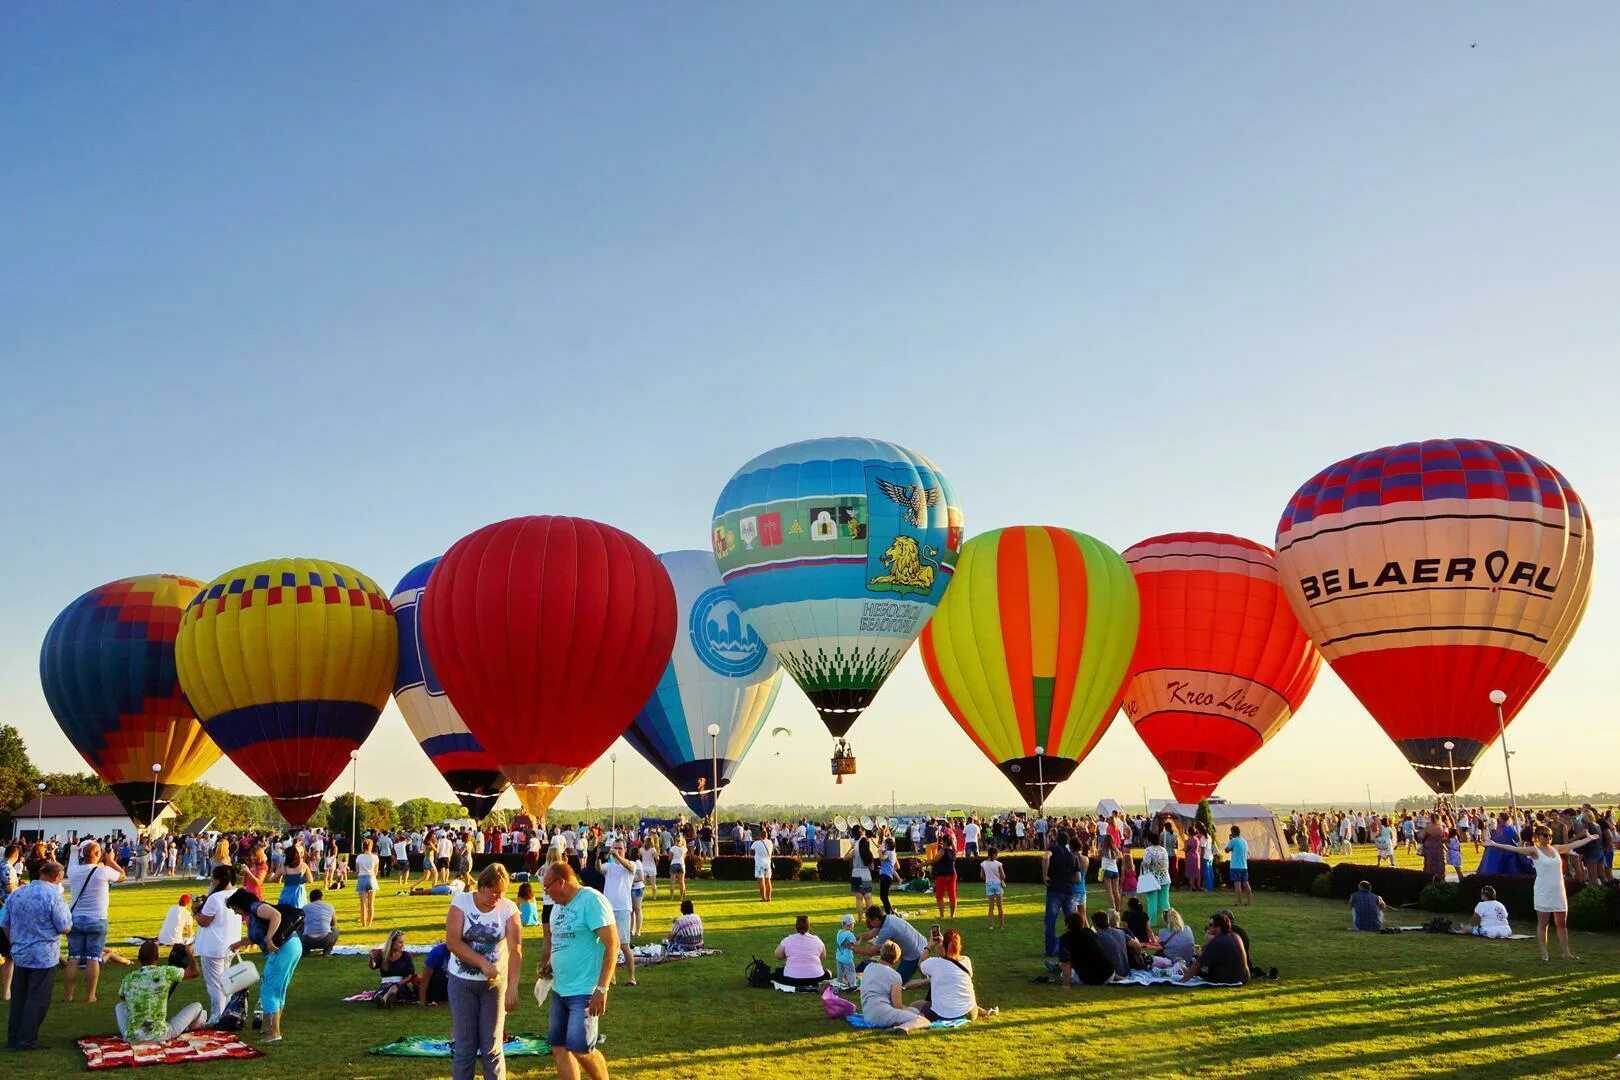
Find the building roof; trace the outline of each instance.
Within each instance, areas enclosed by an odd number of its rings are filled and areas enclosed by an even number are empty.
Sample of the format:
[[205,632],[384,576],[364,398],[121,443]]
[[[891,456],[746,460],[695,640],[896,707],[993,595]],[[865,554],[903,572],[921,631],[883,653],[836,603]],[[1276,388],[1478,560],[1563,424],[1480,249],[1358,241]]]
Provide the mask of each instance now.
[[[14,819],[37,818],[41,816],[48,819],[64,818],[112,817],[128,819],[129,815],[116,796],[110,794],[96,795],[47,795],[42,798],[36,798],[11,812]],[[41,801],[44,805],[41,814]]]

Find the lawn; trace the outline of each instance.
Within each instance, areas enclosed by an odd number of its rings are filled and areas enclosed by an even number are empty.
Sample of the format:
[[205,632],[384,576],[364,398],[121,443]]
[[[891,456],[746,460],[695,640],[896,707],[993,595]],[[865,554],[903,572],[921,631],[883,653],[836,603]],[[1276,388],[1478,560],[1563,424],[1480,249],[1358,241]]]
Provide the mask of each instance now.
[[[1327,901],[1264,892],[1240,920],[1254,938],[1256,962],[1280,968],[1281,979],[1237,991],[1097,988],[1071,992],[1031,982],[1040,971],[1041,893],[1034,885],[1010,888],[1007,930],[986,932],[977,885],[957,922],[976,967],[981,1003],[1001,1005],[1003,1015],[959,1030],[906,1037],[853,1030],[824,1018],[816,998],[747,988],[742,971],[751,956],[767,956],[800,912],[829,940],[849,897],[842,887],[813,883],[779,883],[771,906],[757,903],[751,883],[702,882],[692,890],[712,944],[725,955],[644,969],[639,987],[615,990],[604,1025],[605,1051],[617,1076],[734,1078],[1176,1076],[1437,1075],[1579,1077],[1609,1074],[1620,1046],[1620,935],[1575,934],[1579,964],[1541,963],[1533,942],[1492,942],[1421,934],[1372,936],[1349,933],[1345,909]],[[258,1061],[173,1067],[192,1080],[245,1073],[264,1078],[409,1078],[446,1076],[448,1064],[372,1057],[365,1051],[403,1034],[447,1032],[447,1010],[404,1007],[386,1013],[339,1000],[374,983],[363,958],[312,958],[303,961],[292,984],[283,1041]],[[53,1049],[29,1056],[0,1054],[0,1075],[8,1079],[82,1071],[74,1036],[110,1032],[117,981],[125,969],[109,967],[99,1005],[73,1004],[54,1002],[42,1037]],[[377,942],[393,926],[424,942],[442,928],[443,898],[380,896],[377,927],[361,936],[352,891],[333,894],[346,942]],[[119,887],[113,894],[113,939],[156,931],[165,908],[187,883]],[[1197,926],[1228,894],[1177,893],[1176,904]],[[509,1029],[544,1032],[544,1021],[526,993]],[[664,895],[648,904],[648,927],[666,928],[675,907]],[[549,1061],[513,1059],[512,1076],[549,1074]],[[539,939],[530,930],[525,968],[531,978]],[[201,984],[186,983],[176,1000],[201,999]],[[906,895],[899,907],[921,909],[923,897]],[[1391,921],[1422,921],[1413,911]],[[931,904],[919,922],[934,922]]]

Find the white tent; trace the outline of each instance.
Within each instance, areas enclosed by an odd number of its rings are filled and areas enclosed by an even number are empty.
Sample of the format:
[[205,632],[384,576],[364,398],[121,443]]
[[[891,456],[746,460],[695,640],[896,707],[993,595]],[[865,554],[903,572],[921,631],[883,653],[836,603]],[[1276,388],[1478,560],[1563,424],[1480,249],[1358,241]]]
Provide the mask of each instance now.
[[[1226,840],[1231,826],[1237,825],[1249,845],[1249,857],[1255,859],[1286,859],[1290,855],[1279,821],[1270,810],[1257,804],[1237,804],[1212,801],[1210,809],[1216,827],[1215,846],[1218,852]],[[1173,814],[1184,828],[1196,820],[1198,805],[1191,803],[1181,803],[1165,800],[1152,800],[1153,811]]]
[[1123,814],[1125,809],[1115,800],[1109,799],[1102,799],[1097,803],[1095,811],[1096,816],[1100,818],[1106,818],[1117,812]]

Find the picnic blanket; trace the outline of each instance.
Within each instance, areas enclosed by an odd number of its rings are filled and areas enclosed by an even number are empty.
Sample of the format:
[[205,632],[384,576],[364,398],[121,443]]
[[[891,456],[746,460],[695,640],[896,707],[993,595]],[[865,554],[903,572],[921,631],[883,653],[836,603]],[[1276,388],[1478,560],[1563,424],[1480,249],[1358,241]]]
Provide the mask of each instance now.
[[[453,1051],[453,1040],[447,1037],[427,1036],[406,1036],[380,1047],[373,1048],[368,1052],[373,1055],[403,1057],[449,1058]],[[531,1034],[506,1035],[502,1049],[505,1057],[546,1056],[552,1052],[546,1038]]]
[[[719,955],[721,950],[709,948],[672,950],[659,943],[650,943],[645,945],[633,946],[632,951],[639,967],[687,958]],[[627,963],[621,951],[617,956],[616,964],[622,966]]]
[[[1386,934],[1422,932],[1431,932],[1428,924],[1413,926],[1384,926],[1380,932]],[[1482,938],[1482,940],[1511,940],[1515,941],[1534,940],[1535,935],[1515,933],[1506,938]],[[1454,928],[1448,932],[1451,936],[1472,937],[1481,937],[1471,933],[1466,929]],[[1354,931],[1353,927],[1348,929]]]
[[[893,1030],[888,1028],[880,1028],[867,1022],[861,1014],[857,1012],[845,1018],[849,1024],[859,1029],[870,1030]],[[961,1027],[971,1022],[963,1017],[958,1019],[935,1021],[930,1024],[928,1029],[949,1029]]]
[[1167,971],[1134,970],[1128,975],[1123,977],[1115,975],[1102,985],[1115,986],[1168,986],[1189,988],[1200,987],[1213,987],[1230,988],[1245,985],[1240,983],[1229,983],[1211,982],[1199,977],[1184,981],[1178,980]]
[[261,1056],[261,1051],[245,1043],[234,1033],[211,1030],[200,1030],[183,1033],[178,1039],[162,1042],[132,1044],[117,1036],[90,1037],[78,1039],[77,1044],[87,1059],[87,1068],[94,1070],[229,1059],[251,1059]]
[[[369,1003],[382,996],[382,987],[377,987],[343,998],[343,1003]],[[429,1002],[429,1006],[437,1006],[439,1002]],[[414,1000],[410,1004],[415,1005]]]
[[[337,956],[368,956],[373,949],[383,944],[379,941],[378,946],[362,945],[341,945],[333,947],[328,955]],[[403,951],[410,954],[421,955],[428,953],[434,946],[430,944],[414,943],[404,945]]]

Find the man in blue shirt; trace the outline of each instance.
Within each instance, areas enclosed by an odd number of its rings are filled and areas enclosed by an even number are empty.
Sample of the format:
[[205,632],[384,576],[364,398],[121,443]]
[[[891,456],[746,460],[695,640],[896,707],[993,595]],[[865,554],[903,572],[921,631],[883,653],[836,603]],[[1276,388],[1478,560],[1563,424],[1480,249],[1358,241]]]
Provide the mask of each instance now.
[[606,1013],[608,992],[612,986],[619,943],[615,915],[603,894],[582,884],[567,862],[546,865],[540,883],[552,902],[551,920],[541,948],[540,974],[554,978],[548,1036],[559,1077],[607,1076],[607,1064],[597,1047],[599,1018]]
[[9,934],[14,968],[6,1047],[13,1050],[42,1049],[36,1041],[39,1029],[47,1013],[54,987],[55,972],[60,961],[61,938],[72,926],[70,907],[63,897],[61,885],[62,867],[54,862],[45,862],[38,867],[38,879],[10,896],[0,912],[0,924]]
[[1377,932],[1383,929],[1382,914],[1386,906],[1384,901],[1372,891],[1371,883],[1365,880],[1359,882],[1357,891],[1351,895],[1350,904],[1352,909],[1353,927],[1356,930]]
[[1250,886],[1248,863],[1248,842],[1241,837],[1240,826],[1233,825],[1230,830],[1230,840],[1224,847],[1230,856],[1228,871],[1230,880],[1234,893],[1234,906],[1244,906],[1252,904],[1252,890]]

